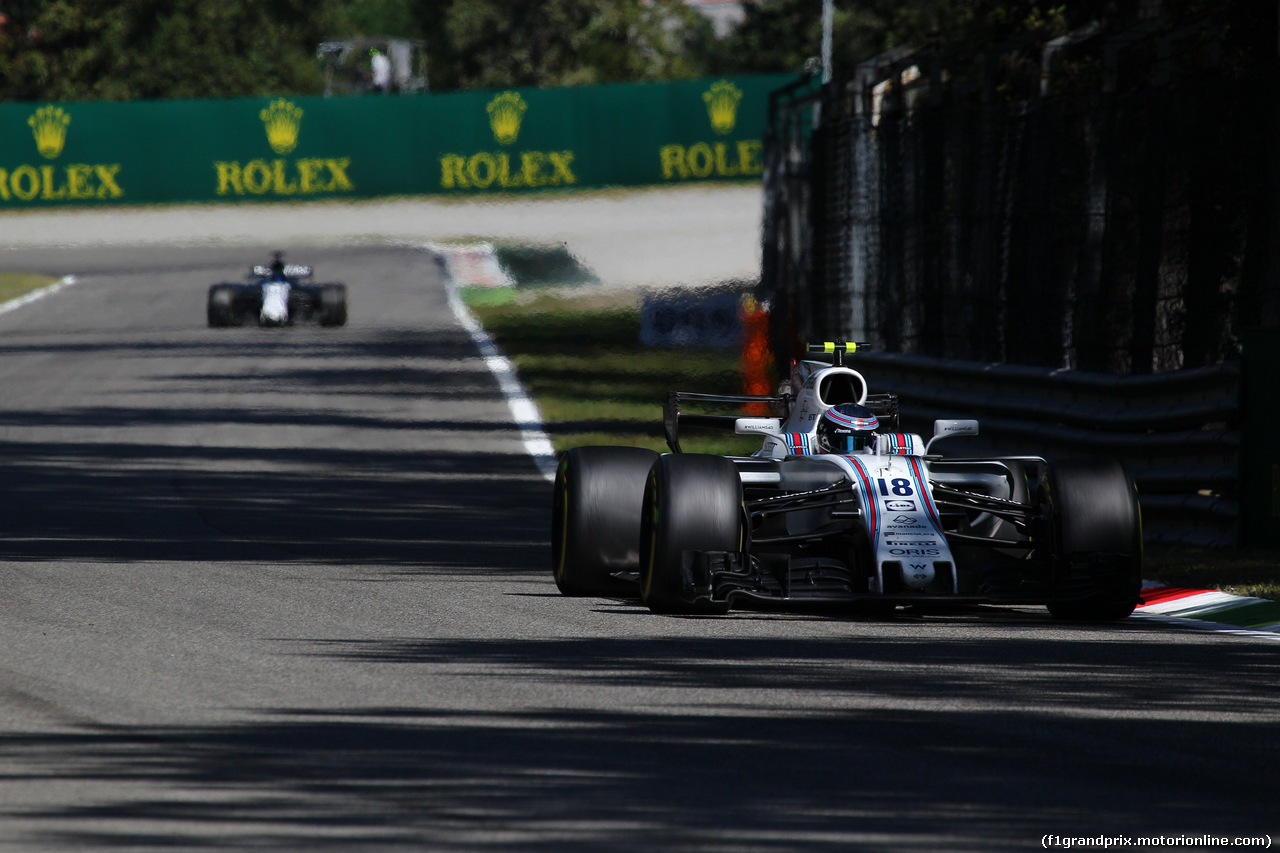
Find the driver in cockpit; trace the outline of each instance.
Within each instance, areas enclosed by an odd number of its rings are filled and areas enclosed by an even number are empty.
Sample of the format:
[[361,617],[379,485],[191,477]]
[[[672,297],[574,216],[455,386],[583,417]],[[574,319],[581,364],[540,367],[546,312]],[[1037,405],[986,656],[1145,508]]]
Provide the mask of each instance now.
[[283,253],[279,251],[275,251],[272,262],[270,266],[270,280],[275,281],[286,281],[285,270],[285,263],[283,259]]
[[874,451],[876,430],[880,427],[877,416],[862,405],[850,403],[831,406],[820,418],[817,427],[817,453],[844,454]]

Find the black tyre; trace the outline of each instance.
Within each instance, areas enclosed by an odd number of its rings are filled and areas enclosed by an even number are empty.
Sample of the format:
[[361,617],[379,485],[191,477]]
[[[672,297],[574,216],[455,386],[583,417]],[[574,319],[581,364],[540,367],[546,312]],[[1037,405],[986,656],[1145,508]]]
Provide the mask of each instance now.
[[1071,460],[1049,465],[1041,483],[1041,495],[1049,510],[1054,568],[1054,594],[1058,598],[1047,606],[1054,618],[1084,621],[1112,621],[1130,616],[1139,600],[1142,580],[1142,537],[1139,501],[1134,483],[1120,463],[1109,460]]
[[635,586],[612,576],[618,572],[638,571],[642,500],[648,471],[659,455],[648,449],[625,447],[583,447],[569,450],[561,457],[554,485],[552,529],[552,565],[555,581],[561,593],[571,596],[596,595],[635,595]]
[[212,285],[209,290],[207,304],[207,318],[209,327],[223,327],[237,325],[235,311],[235,291],[233,287],[226,285]]
[[725,602],[713,602],[707,597],[697,598],[687,587],[690,552],[703,551],[743,552],[746,546],[743,521],[741,480],[732,461],[716,455],[672,454],[660,457],[651,470],[645,490],[640,561],[641,596],[652,612],[664,613],[723,612],[726,608]]
[[319,296],[319,321],[322,326],[333,327],[345,325],[347,318],[347,297],[345,284],[326,284],[321,286]]

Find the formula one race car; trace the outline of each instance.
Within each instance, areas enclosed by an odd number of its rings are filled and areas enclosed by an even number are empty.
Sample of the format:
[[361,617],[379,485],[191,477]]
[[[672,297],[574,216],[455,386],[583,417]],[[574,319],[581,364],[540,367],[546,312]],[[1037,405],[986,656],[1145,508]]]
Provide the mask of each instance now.
[[[843,362],[858,344],[840,342],[808,348],[817,358],[795,366],[791,392],[776,396],[669,393],[664,414],[669,454],[628,447],[581,447],[562,455],[554,486],[552,532],[554,581],[564,595],[640,596],[654,613],[724,613],[731,607],[847,603],[886,611],[900,605],[1043,604],[1056,618],[1095,621],[1125,618],[1140,600],[1142,553],[1140,507],[1132,480],[1118,461],[1071,459],[1052,463],[1038,457],[945,456],[937,451],[979,431],[975,420],[935,420],[932,438],[900,432],[896,394],[869,394],[865,378]],[[680,425],[730,426],[739,434],[760,436],[764,446],[752,456],[730,457],[681,453]],[[711,404],[769,405],[779,417],[684,413],[680,409]]]
[[291,325],[297,322],[317,322],[323,326],[342,326],[347,321],[347,300],[345,283],[303,283],[314,274],[310,266],[284,264],[282,252],[276,252],[269,266],[255,265],[247,276],[247,283],[221,283],[212,285],[209,290],[207,308],[208,325],[212,327],[238,326],[253,323],[265,326]]

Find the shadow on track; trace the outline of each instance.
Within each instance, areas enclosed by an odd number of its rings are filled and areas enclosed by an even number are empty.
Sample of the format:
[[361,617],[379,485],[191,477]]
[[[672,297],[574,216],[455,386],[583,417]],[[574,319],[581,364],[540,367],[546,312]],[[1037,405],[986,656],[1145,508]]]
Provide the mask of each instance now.
[[[133,392],[116,404],[0,410],[0,426],[25,440],[0,442],[0,463],[5,483],[0,495],[0,559],[12,561],[71,560],[79,561],[308,560],[313,562],[444,568],[463,566],[494,573],[542,569],[550,491],[526,455],[489,449],[498,440],[518,448],[515,425],[487,423],[473,450],[460,449],[458,436],[479,432],[476,422],[458,415],[461,402],[500,399],[492,378],[477,365],[474,347],[463,332],[365,331],[355,340],[297,334],[305,330],[209,331],[200,342],[127,345],[118,341],[91,348],[93,358],[157,360],[163,367],[142,381],[144,406]],[[282,446],[280,435],[322,436],[324,444]],[[31,353],[31,346],[6,344],[0,355],[18,348]],[[45,344],[39,352],[57,354],[61,346]],[[433,447],[448,438],[450,450]]]
[[[1002,642],[954,642],[930,651],[908,641],[811,640],[748,642],[741,640],[317,643],[309,653],[413,665],[445,661],[480,670],[498,665],[510,679],[548,678],[603,691],[638,685],[668,698],[667,706],[465,714],[424,707],[284,711],[260,724],[185,728],[107,728],[78,734],[0,737],[0,756],[69,782],[85,779],[165,784],[173,793],[163,799],[72,805],[25,815],[54,821],[58,843],[95,849],[183,846],[208,833],[233,848],[557,850],[1032,849],[1043,835],[1213,833],[1225,835],[1266,831],[1276,791],[1274,714],[1241,707],[1231,719],[1213,719],[1212,709],[1249,691],[1250,682],[1280,677],[1274,656],[1257,644],[1186,646],[1139,642],[1146,665],[1133,667],[1127,641],[1098,642],[1082,655],[1065,655],[1031,625]],[[776,712],[775,691],[810,693],[822,710]],[[680,692],[724,691],[725,704],[689,712]],[[1023,712],[1047,691],[1061,698],[1049,712]],[[918,694],[906,693],[900,668],[919,667]],[[116,834],[102,821],[125,820],[135,831]],[[1207,653],[1215,655],[1218,674],[1205,678]],[[1043,662],[1073,657],[1072,666],[1046,667]],[[927,709],[917,701],[926,694],[943,702]],[[212,799],[182,792],[226,790]]]

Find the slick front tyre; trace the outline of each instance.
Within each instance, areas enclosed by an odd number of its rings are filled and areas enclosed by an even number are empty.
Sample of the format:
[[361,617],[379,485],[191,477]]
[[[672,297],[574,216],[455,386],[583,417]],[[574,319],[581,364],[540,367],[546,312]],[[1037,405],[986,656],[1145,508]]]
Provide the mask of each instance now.
[[1042,497],[1047,503],[1053,544],[1054,600],[1047,606],[1054,618],[1081,621],[1113,621],[1130,616],[1139,600],[1142,580],[1142,539],[1140,511],[1136,488],[1122,465],[1114,460],[1071,460],[1049,465],[1041,485]]
[[319,324],[328,327],[344,326],[347,320],[347,297],[345,284],[327,284],[321,286],[319,294]]
[[638,571],[642,500],[648,471],[659,455],[652,450],[627,447],[583,447],[569,450],[561,457],[554,485],[552,529],[552,566],[555,582],[562,594],[570,596],[635,594],[635,584],[615,578],[613,573]]
[[650,610],[657,613],[699,613],[724,612],[725,602],[714,602],[706,592],[691,588],[691,567],[694,554],[699,551],[742,552],[744,548],[741,481],[733,462],[723,457],[707,455],[672,454],[659,457],[649,474],[644,496],[640,565],[641,596]]
[[223,327],[235,325],[235,289],[225,285],[212,285],[209,290],[207,304],[207,319],[209,327]]

